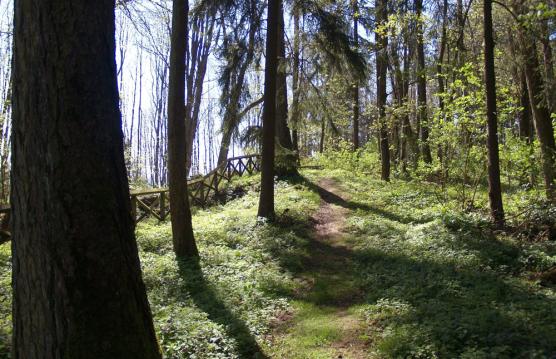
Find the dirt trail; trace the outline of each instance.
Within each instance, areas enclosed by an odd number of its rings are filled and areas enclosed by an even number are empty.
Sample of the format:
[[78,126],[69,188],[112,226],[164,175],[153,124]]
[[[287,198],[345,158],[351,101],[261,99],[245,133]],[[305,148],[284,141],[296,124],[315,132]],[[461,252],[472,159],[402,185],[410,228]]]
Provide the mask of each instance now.
[[345,225],[346,216],[349,209],[332,204],[340,198],[342,200],[346,200],[348,199],[346,195],[342,193],[342,197],[337,194],[342,192],[341,191],[333,180],[329,179],[324,179],[318,182],[320,187],[319,194],[321,197],[321,203],[317,213],[312,217],[315,221],[314,234],[314,239],[321,241],[328,241],[337,242],[342,236],[342,231]]
[[[348,277],[351,271],[350,264],[349,246],[344,242],[345,238],[343,231],[349,209],[338,204],[349,200],[349,196],[343,192],[334,180],[326,178],[319,181],[321,203],[318,211],[313,217],[315,224],[313,236],[314,240],[328,245],[327,250],[321,251],[324,261],[314,269],[327,271],[331,268]],[[337,358],[366,358],[365,344],[359,339],[361,323],[355,315],[348,313],[347,308],[357,300],[361,293],[353,292],[340,294],[336,305],[337,309],[334,314],[338,319],[338,323],[343,334],[342,340],[331,344],[337,351]],[[337,265],[330,266],[330,262]],[[340,278],[349,280],[349,278]]]
[[[321,205],[312,218],[314,225],[311,235],[310,252],[306,271],[302,274],[300,279],[307,284],[298,296],[303,308],[306,303],[312,310],[302,309],[279,328],[274,345],[288,345],[295,348],[276,357],[282,358],[342,358],[361,359],[369,357],[362,335],[361,323],[357,315],[350,308],[359,302],[361,291],[355,282],[356,272],[353,261],[353,254],[346,238],[344,231],[347,216],[349,212],[348,195],[342,191],[339,185],[331,179],[323,179],[318,182],[318,191],[321,198]],[[334,334],[322,342],[317,350],[311,347],[315,341],[294,341],[296,335],[303,335],[308,320],[318,321],[312,317],[316,311],[321,322],[313,325],[326,327]],[[299,343],[309,343],[306,348],[302,348]],[[306,318],[301,320],[295,318]]]

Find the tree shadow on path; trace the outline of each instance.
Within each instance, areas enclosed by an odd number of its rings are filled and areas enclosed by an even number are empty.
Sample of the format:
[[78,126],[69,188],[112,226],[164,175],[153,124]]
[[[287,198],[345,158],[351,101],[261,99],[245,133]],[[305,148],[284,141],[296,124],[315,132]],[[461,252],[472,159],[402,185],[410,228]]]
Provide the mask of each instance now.
[[[437,354],[441,357],[485,357],[491,352],[497,357],[556,357],[556,300],[550,295],[518,280],[515,275],[520,272],[519,249],[497,240],[483,231],[461,231],[457,228],[445,228],[455,237],[441,238],[445,224],[433,222],[428,232],[422,233],[427,246],[408,240],[406,233],[411,227],[401,226],[392,238],[380,236],[381,219],[396,220],[397,214],[377,209],[367,205],[349,201],[301,176],[296,181],[318,193],[324,202],[347,208],[368,211],[376,221],[367,221],[364,230],[370,233],[347,234],[357,247],[341,246],[307,236],[308,229],[298,225],[297,237],[306,239],[295,242],[296,248],[289,248],[286,253],[278,248],[272,252],[283,266],[297,276],[312,276],[312,285],[307,293],[295,294],[294,298],[316,305],[342,306],[363,305],[371,319],[369,335],[381,338],[382,332],[388,328],[388,335],[378,343],[385,357],[406,357],[417,351],[424,350],[425,355]],[[469,262],[465,260],[471,256],[477,260]],[[289,263],[306,265],[288,267]],[[508,270],[498,269],[503,264]]]
[[185,283],[185,288],[193,300],[196,306],[207,314],[209,319],[223,326],[226,330],[226,334],[237,342],[239,352],[242,358],[247,358],[266,359],[267,357],[263,352],[245,322],[229,309],[223,301],[219,299],[219,295],[210,285],[205,278],[198,258],[178,259],[179,272]]
[[304,185],[312,191],[318,193],[322,200],[327,203],[336,205],[351,210],[359,210],[373,213],[374,214],[388,219],[392,221],[404,224],[415,223],[419,224],[429,222],[425,219],[420,219],[399,215],[390,211],[367,204],[359,202],[347,200],[336,194],[327,190],[321,186],[311,181],[302,175],[290,177],[290,182]]

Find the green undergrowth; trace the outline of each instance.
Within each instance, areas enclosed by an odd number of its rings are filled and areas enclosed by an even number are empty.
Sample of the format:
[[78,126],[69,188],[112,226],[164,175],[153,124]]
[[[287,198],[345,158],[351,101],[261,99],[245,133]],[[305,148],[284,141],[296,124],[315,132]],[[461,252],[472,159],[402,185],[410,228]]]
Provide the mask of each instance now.
[[282,257],[276,256],[297,248],[297,243],[304,240],[300,235],[308,226],[309,214],[318,206],[318,196],[302,185],[281,181],[276,184],[277,198],[276,210],[278,217],[275,223],[267,223],[256,218],[258,198],[256,177],[242,179],[236,183],[248,189],[247,194],[226,204],[195,211],[193,223],[201,257],[199,262],[194,261],[176,262],[171,245],[171,230],[169,224],[158,224],[153,221],[139,224],[137,234],[144,277],[160,343],[166,358],[235,358],[262,357],[262,353],[271,320],[277,313],[289,311],[288,294],[295,290],[298,285],[289,272],[283,268]]
[[[556,288],[549,284],[542,285],[537,274],[556,266],[556,246],[553,242],[540,239],[530,241],[510,233],[492,231],[488,222],[484,188],[478,188],[476,208],[462,212],[456,188],[446,188],[441,194],[432,183],[394,179],[389,184],[361,171],[350,171],[323,161],[321,170],[303,169],[299,178],[278,181],[276,185],[276,222],[257,221],[258,176],[237,179],[234,184],[242,195],[224,204],[194,210],[193,222],[201,256],[199,261],[176,261],[172,249],[170,224],[151,220],[138,224],[137,235],[143,272],[159,341],[166,358],[326,358],[337,357],[337,343],[347,340],[345,326],[354,325],[353,339],[370,358],[550,358],[556,356]],[[322,191],[318,184],[321,178],[333,178],[343,192],[325,199],[336,208],[348,208],[341,248],[315,241],[310,232]],[[10,246],[0,245],[0,357],[8,357],[11,322]],[[508,216],[518,213],[530,202],[532,194],[519,191],[504,194]]]
[[[328,168],[320,174],[333,179],[341,185],[348,199],[335,201],[335,205],[350,208],[346,226],[345,242],[350,246],[349,258],[363,295],[353,302],[352,309],[357,310],[364,322],[370,357],[383,358],[552,358],[556,353],[556,292],[554,286],[543,286],[535,275],[556,266],[556,245],[552,241],[527,242],[511,234],[490,231],[486,209],[480,208],[471,212],[458,211],[457,196],[439,199],[433,185],[395,179],[389,184],[369,175],[359,175],[349,171]],[[524,201],[518,193],[506,196],[510,213],[517,210],[519,201]],[[481,189],[478,197],[486,196],[485,189]]]
[[[143,273],[159,342],[165,358],[241,358],[264,357],[262,346],[267,346],[271,320],[277,313],[291,311],[288,295],[297,290],[299,284],[285,268],[291,265],[300,265],[289,261],[287,253],[298,249],[298,243],[305,240],[301,235],[310,226],[309,216],[319,204],[318,196],[302,184],[280,181],[276,182],[276,221],[272,223],[257,219],[258,189],[258,175],[234,180],[234,186],[245,189],[246,194],[223,205],[217,205],[204,209],[195,208],[193,219],[196,239],[201,255],[199,261],[177,261],[173,253],[170,224],[149,220],[139,223],[137,227],[137,237]],[[0,247],[0,358],[9,356],[9,346],[11,331],[11,289],[10,248],[8,244]]]

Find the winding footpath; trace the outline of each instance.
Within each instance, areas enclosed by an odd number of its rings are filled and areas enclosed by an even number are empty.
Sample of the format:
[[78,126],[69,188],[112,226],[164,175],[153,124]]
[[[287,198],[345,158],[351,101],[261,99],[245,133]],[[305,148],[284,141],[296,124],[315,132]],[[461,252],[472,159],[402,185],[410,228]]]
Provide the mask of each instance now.
[[310,251],[309,262],[298,278],[304,285],[295,298],[293,315],[283,320],[276,328],[273,334],[273,347],[278,348],[272,357],[281,358],[349,358],[356,359],[368,357],[360,319],[356,312],[357,305],[361,297],[361,291],[354,282],[356,271],[354,265],[353,254],[344,231],[346,219],[350,211],[344,204],[349,200],[348,195],[342,191],[337,183],[330,179],[320,179],[317,190],[321,198],[319,209],[312,218],[314,224],[310,237]]

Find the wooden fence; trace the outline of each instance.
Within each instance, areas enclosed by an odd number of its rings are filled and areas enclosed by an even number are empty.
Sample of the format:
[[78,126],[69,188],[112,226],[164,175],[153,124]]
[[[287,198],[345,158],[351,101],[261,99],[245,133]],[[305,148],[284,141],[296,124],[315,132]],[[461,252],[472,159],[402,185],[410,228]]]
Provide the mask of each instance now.
[[[204,176],[188,180],[188,190],[191,204],[204,207],[209,203],[211,199],[221,193],[223,181],[229,182],[233,177],[242,176],[246,173],[251,174],[260,171],[260,156],[257,154],[230,158],[226,161]],[[170,213],[169,192],[168,188],[157,189],[142,191],[132,191],[131,196],[132,214],[136,223],[150,216],[162,221],[166,219]],[[4,207],[0,209],[0,244],[10,239],[10,230],[9,225],[10,207]]]

